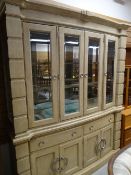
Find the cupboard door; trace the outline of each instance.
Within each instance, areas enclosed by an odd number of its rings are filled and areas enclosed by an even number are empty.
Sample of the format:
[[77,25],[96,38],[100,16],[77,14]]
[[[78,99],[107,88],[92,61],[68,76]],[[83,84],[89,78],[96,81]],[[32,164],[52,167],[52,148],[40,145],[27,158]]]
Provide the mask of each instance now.
[[97,111],[101,109],[101,105],[102,87],[102,77],[103,53],[103,35],[101,34],[99,34],[85,31],[85,56],[84,71],[85,69],[84,76],[84,112],[85,114]]
[[30,127],[46,124],[51,123],[58,121],[58,62],[57,51],[56,32],[56,28],[55,26],[51,26],[35,24],[30,24],[24,23],[24,34],[25,56],[25,60],[26,76],[27,92],[27,96],[29,123]]
[[101,132],[97,131],[95,132],[94,132],[85,136],[84,137],[84,167],[85,167],[99,159],[100,155],[100,149],[99,144],[100,146],[99,142],[100,144],[100,133]]
[[113,149],[113,124],[112,124],[108,126],[103,129],[102,130],[101,145],[101,156],[103,156],[109,152],[109,151]]
[[106,35],[105,38],[105,53],[104,66],[105,64],[104,71],[104,100],[103,98],[104,104],[104,108],[107,108],[112,106],[115,105],[115,97],[116,81],[116,72],[117,58],[118,42],[117,38],[113,36]]
[[36,152],[31,155],[31,167],[32,175],[58,175],[59,173],[59,158],[58,147],[56,146],[42,150]]
[[84,32],[79,30],[66,28],[60,27],[59,29],[60,35],[59,33],[60,45],[60,84],[61,82],[60,89],[60,101],[61,107],[60,105],[61,116],[62,120],[64,120],[75,117],[81,116],[83,112],[83,69],[84,49]]
[[61,145],[60,146],[60,166],[63,170],[64,169],[61,173],[61,174],[66,175],[70,175],[80,170],[81,168],[82,170],[82,159],[83,155],[82,148],[82,138],[81,138],[74,140]]

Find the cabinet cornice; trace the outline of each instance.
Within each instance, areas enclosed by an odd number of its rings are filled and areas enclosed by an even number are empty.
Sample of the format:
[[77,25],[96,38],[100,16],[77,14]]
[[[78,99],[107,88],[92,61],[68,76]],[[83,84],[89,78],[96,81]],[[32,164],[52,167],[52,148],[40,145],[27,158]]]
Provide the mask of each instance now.
[[5,2],[11,4],[15,5],[20,6],[21,9],[36,10],[37,10],[54,14],[65,16],[73,18],[75,18],[79,19],[84,22],[88,22],[89,21],[110,26],[116,27],[118,29],[126,29],[131,26],[131,23],[130,23],[127,21],[122,20],[103,15],[88,11],[80,9],[81,8],[72,7],[61,3],[55,2],[51,0],[49,1],[45,0],[39,1],[33,0],[5,0]]

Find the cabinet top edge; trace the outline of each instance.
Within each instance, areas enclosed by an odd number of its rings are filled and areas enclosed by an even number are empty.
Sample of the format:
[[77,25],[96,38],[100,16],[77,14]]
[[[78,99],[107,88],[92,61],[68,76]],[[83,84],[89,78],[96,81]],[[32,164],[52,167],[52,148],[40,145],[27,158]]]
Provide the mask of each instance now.
[[2,0],[2,2],[8,3],[12,5],[16,5],[20,7],[20,9],[35,10],[37,10],[54,14],[65,16],[69,17],[78,18],[82,21],[84,22],[91,21],[96,22],[94,23],[104,24],[109,26],[113,26],[119,29],[125,29],[125,30],[131,27],[131,23],[127,21],[122,20],[99,14],[85,10],[79,9],[81,8],[74,7],[57,2],[56,2],[52,0],[48,1],[49,0]]

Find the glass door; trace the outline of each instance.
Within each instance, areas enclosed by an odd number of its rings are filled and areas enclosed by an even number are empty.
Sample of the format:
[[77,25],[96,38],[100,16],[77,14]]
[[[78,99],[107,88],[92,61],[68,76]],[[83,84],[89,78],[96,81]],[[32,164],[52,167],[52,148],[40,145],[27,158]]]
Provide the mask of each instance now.
[[85,56],[84,71],[85,69],[84,76],[84,112],[85,114],[97,111],[101,109],[101,104],[102,86],[102,71],[103,53],[103,35],[101,34],[99,34],[85,31]]
[[24,35],[25,43],[25,49],[26,75],[27,91],[28,113],[29,117],[30,127],[50,123],[56,122],[58,119],[58,66],[58,61],[56,43],[57,45],[56,38],[56,27],[52,26],[41,25],[35,24],[24,24],[25,36]]
[[80,116],[83,112],[82,113],[83,103],[83,69],[84,49],[84,32],[79,30],[72,29],[60,27],[59,29],[60,35],[60,100],[61,116],[62,120],[65,120],[71,118]]
[[104,108],[110,107],[114,105],[115,103],[115,95],[116,79],[116,70],[117,56],[118,42],[116,37],[112,36],[107,36],[106,34],[105,41],[105,52],[104,67],[105,65],[104,74]]

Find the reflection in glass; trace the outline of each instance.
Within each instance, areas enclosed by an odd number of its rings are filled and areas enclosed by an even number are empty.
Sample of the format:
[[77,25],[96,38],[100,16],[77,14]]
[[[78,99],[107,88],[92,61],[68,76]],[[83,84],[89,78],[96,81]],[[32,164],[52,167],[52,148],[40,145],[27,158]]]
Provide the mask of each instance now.
[[51,44],[50,37],[50,33],[41,33],[31,32],[30,37],[31,50],[32,68],[32,76],[33,86],[34,104],[34,118],[35,120],[39,120],[49,118],[53,117],[52,116],[52,95],[51,76],[51,64],[50,45]]
[[87,92],[88,98],[87,96],[88,101],[87,102],[88,108],[96,107],[98,104],[98,73],[99,69],[98,71],[99,63],[99,51],[100,41],[99,39],[90,37],[89,39],[88,52],[88,94]]
[[78,112],[79,110],[79,55],[80,55],[79,51],[79,47],[80,43],[79,42],[79,38],[78,36],[70,35],[65,35],[64,41],[65,40],[64,46],[64,50],[65,68],[65,114],[73,113],[74,112]]
[[115,51],[115,41],[109,40],[108,41],[108,46],[107,61],[107,73],[106,88],[106,103],[108,103],[112,102],[113,98],[113,90],[114,74],[114,67]]

